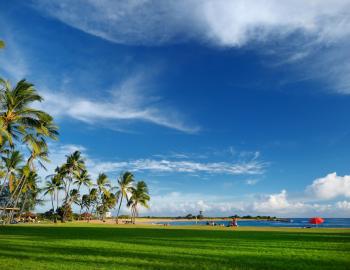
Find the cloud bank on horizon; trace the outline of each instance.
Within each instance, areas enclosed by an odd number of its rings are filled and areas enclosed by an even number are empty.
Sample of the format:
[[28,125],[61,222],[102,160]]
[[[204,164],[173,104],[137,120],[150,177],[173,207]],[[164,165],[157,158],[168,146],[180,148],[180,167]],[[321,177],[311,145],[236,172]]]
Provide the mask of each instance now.
[[[232,215],[236,214],[245,215],[277,215],[281,217],[297,217],[317,215],[325,215],[329,217],[347,216],[350,210],[350,175],[339,176],[335,173],[331,173],[323,177],[316,179],[302,191],[298,194],[289,195],[285,188],[278,193],[266,194],[259,194],[249,193],[242,195],[237,194],[232,196],[209,193],[205,195],[198,193],[179,191],[175,191],[159,188],[159,184],[156,180],[149,183],[152,197],[150,209],[140,209],[141,213],[145,215],[185,215],[189,213],[196,214],[200,209],[208,215]],[[50,156],[53,164],[48,164],[48,170],[53,171],[55,166],[64,162],[66,154],[77,150],[83,153],[89,171],[94,179],[101,172],[105,172],[112,176],[112,185],[116,184],[116,180],[120,172],[131,169],[138,176],[147,173],[153,174],[162,173],[162,177],[167,177],[174,173],[188,175],[195,173],[201,174],[200,179],[204,174],[221,176],[226,175],[241,175],[245,176],[262,175],[267,166],[256,154],[252,153],[247,161],[225,162],[212,162],[196,161],[186,155],[164,155],[162,159],[153,159],[149,158],[124,161],[107,161],[97,159],[89,155],[89,150],[80,145],[70,145],[52,144]],[[251,181],[257,182],[257,180],[248,179],[246,184],[251,185]],[[128,209],[124,206],[121,211],[128,213]],[[41,172],[44,177],[46,172]],[[208,158],[207,156],[199,159]]]

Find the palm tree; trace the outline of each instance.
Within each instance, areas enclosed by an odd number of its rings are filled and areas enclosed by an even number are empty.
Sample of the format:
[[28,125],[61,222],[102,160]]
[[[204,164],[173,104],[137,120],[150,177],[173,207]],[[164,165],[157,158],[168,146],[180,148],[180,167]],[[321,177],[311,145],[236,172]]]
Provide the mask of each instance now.
[[97,206],[98,194],[98,190],[96,188],[92,188],[89,193],[89,204],[91,208],[90,216],[91,215],[92,217],[92,213],[94,209],[94,206]]
[[[23,136],[23,141],[27,146],[30,154],[25,165],[22,170],[21,176],[19,182],[17,186],[12,193],[10,199],[9,199],[5,208],[13,203],[13,208],[16,208],[19,201],[22,190],[25,186],[29,178],[31,172],[36,172],[35,163],[36,160],[43,168],[45,168],[42,161],[48,162],[48,147],[46,141],[46,137],[55,139],[57,134],[57,128],[53,125],[51,116],[46,115],[48,117],[44,116],[43,121],[39,123],[35,129],[35,133],[28,133]],[[10,220],[13,217],[14,209],[12,209],[9,214]]]
[[119,216],[120,210],[124,196],[128,202],[129,198],[128,200],[128,192],[129,194],[132,190],[132,185],[134,181],[134,177],[132,173],[127,171],[122,174],[121,175],[118,180],[118,190],[116,194],[116,198],[119,199],[120,197],[120,200],[117,214],[116,221],[117,225],[119,221]]
[[[54,220],[55,224],[57,221],[57,216],[55,211],[58,209],[59,205],[59,191],[64,189],[62,185],[63,181],[62,180],[62,176],[59,171],[59,167],[58,166],[55,170],[56,173],[48,176],[49,180],[46,181],[45,186],[42,190],[44,192],[44,196],[48,194],[50,195],[52,208],[53,212]],[[56,208],[54,203],[56,200]]]
[[18,151],[9,151],[8,155],[3,157],[2,158],[3,163],[4,163],[6,171],[6,174],[4,178],[4,181],[1,187],[0,194],[1,194],[6,185],[7,178],[9,181],[9,189],[12,193],[14,183],[20,169],[19,166],[23,161],[23,155]]
[[63,164],[61,168],[65,181],[64,183],[65,191],[64,207],[63,211],[62,222],[64,222],[66,217],[66,207],[72,206],[71,205],[71,201],[69,197],[71,192],[70,187],[73,181],[76,177],[76,176],[81,174],[85,169],[85,163],[79,151],[74,151],[71,155],[67,156],[67,160],[65,164]]
[[78,186],[78,191],[80,190],[81,186],[85,186],[87,187],[91,186],[92,183],[91,182],[90,176],[87,171],[86,168],[79,173],[75,173],[75,178],[76,180],[72,183],[75,184]]
[[80,194],[78,190],[77,189],[73,189],[70,191],[68,204],[70,205],[74,203],[75,204],[79,205],[80,199]]
[[[8,177],[11,194],[6,203],[5,210],[9,205],[16,207],[22,196],[23,190],[27,189],[32,176],[30,173],[36,171],[35,164],[37,162],[44,167],[42,161],[48,161],[48,148],[46,142],[46,138],[56,139],[58,134],[57,129],[51,116],[43,111],[32,108],[31,105],[36,102],[40,102],[43,100],[34,87],[34,85],[24,80],[19,81],[14,87],[7,81],[0,78],[0,152],[2,155],[6,151],[15,151],[15,146],[14,142],[19,142],[20,147],[24,144],[29,148],[29,157],[19,173],[14,170],[16,163],[19,165],[20,155],[16,153],[6,161],[8,175],[5,177],[4,186]],[[15,178],[16,174],[20,175],[19,179]],[[13,217],[13,210],[9,216]],[[16,185],[12,184],[16,181]]]
[[98,189],[100,196],[102,193],[106,193],[108,192],[108,188],[111,188],[110,182],[106,174],[102,173],[100,173],[97,178],[96,183],[96,185]]
[[62,172],[64,175],[66,179],[65,184],[65,194],[66,192],[65,200],[67,200],[69,195],[70,190],[70,186],[75,176],[80,174],[84,169],[85,171],[85,164],[80,152],[76,151],[71,154],[71,155],[67,156],[67,160],[66,162],[62,167]]
[[145,207],[145,208],[149,208],[149,207],[148,203],[150,199],[149,192],[147,185],[144,181],[141,181],[137,182],[136,187],[132,187],[131,196],[129,201],[128,202],[128,206],[132,208],[131,209],[132,222],[135,223],[135,219],[138,215],[138,207],[139,205]]
[[81,199],[80,204],[80,217],[82,212],[82,211],[85,207],[86,208],[86,212],[90,212],[89,211],[91,204],[90,198],[89,194],[84,194]]
[[104,220],[106,212],[111,209],[114,208],[117,202],[117,199],[114,193],[110,191],[109,191],[102,194],[101,203],[99,207],[99,212],[102,218],[102,220]]
[[45,197],[48,193],[50,195],[52,208],[53,212],[55,211],[54,203],[56,194],[56,188],[57,188],[56,184],[54,180],[54,176],[53,178],[52,176],[51,181],[46,181],[45,183],[45,187],[43,188],[44,194]]
[[10,83],[0,78],[0,86],[2,86],[0,93],[1,106],[0,107],[0,144],[3,144],[7,142],[13,147],[13,139],[19,139],[24,135],[31,133],[30,131],[34,132],[38,131],[43,134],[46,132],[48,137],[50,131],[45,129],[51,129],[51,131],[57,135],[57,129],[53,124],[51,116],[44,112],[30,107],[34,102],[41,102],[43,99],[37,92],[33,84],[29,83],[25,80],[19,81],[13,89]]
[[37,173],[33,171],[31,171],[25,184],[22,190],[21,203],[20,201],[21,207],[21,209],[19,213],[20,215],[26,209],[29,211],[32,207],[31,203],[34,199],[34,207],[37,200],[37,197],[41,190],[38,186],[40,179]]
[[98,191],[96,209],[96,213],[103,218],[103,216],[98,214],[102,213],[100,212],[102,211],[98,211],[98,209],[101,209],[103,202],[103,196],[109,196],[109,188],[111,188],[110,182],[106,174],[102,173],[100,173],[97,178],[96,182],[96,186]]

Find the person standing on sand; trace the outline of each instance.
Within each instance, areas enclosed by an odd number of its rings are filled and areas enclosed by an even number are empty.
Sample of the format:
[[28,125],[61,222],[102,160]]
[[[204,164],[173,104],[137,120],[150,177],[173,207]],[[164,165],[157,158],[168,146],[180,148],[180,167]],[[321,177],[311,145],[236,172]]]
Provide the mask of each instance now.
[[232,221],[231,226],[234,227],[238,227],[237,218],[232,218]]

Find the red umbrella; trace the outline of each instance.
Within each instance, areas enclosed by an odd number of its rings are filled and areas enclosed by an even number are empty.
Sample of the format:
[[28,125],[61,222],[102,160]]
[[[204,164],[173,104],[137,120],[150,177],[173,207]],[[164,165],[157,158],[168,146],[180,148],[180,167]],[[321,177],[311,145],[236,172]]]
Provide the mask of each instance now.
[[320,217],[314,217],[310,219],[309,222],[309,223],[314,224],[317,226],[318,224],[322,224],[324,221],[324,219]]

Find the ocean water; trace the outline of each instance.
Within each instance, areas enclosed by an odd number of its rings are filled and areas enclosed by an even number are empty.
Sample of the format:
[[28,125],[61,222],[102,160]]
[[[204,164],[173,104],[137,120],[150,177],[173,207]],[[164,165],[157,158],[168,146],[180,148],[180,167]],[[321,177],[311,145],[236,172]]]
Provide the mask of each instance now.
[[[244,226],[277,227],[290,227],[301,228],[310,226],[315,227],[316,226],[309,223],[309,218],[290,218],[290,222],[274,221],[269,221],[247,220],[238,220],[238,226]],[[323,224],[319,224],[317,228],[350,228],[350,218],[324,218],[325,222]],[[207,225],[207,221],[198,221],[197,223],[194,221],[172,221],[167,224],[174,225],[203,225],[203,226]],[[231,221],[217,221],[214,223],[221,225],[227,226]],[[164,222],[157,222],[157,224],[164,224]]]

